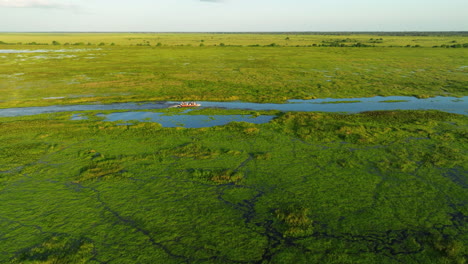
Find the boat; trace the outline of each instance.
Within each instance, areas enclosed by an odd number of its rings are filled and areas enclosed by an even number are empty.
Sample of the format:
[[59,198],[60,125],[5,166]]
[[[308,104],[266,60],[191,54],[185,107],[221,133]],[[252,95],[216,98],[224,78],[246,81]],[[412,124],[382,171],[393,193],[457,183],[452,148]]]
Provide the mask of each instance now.
[[195,102],[182,102],[176,107],[198,107],[202,105]]

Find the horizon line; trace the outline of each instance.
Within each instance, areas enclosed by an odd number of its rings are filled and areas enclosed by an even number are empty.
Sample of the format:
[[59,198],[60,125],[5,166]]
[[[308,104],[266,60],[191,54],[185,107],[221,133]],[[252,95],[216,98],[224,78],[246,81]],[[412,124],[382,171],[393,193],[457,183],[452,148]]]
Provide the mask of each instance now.
[[437,30],[433,31],[429,30],[404,30],[400,31],[396,30],[383,31],[361,30],[352,31],[352,30],[339,31],[335,31],[330,31],[0,31],[0,33],[210,33],[214,34],[219,33],[230,33],[228,34],[237,33],[243,34],[256,33],[468,33],[468,31],[464,30]]

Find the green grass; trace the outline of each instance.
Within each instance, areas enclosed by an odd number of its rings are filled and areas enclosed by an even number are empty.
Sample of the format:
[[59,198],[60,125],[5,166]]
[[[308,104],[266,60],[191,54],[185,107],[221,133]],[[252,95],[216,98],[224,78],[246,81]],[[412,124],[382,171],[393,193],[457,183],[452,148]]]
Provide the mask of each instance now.
[[[466,36],[387,36],[395,39],[393,43],[431,43],[421,48],[408,48],[380,46],[364,48],[342,47],[307,47],[305,43],[325,41],[330,38],[377,38],[369,35],[343,36],[299,35],[288,40],[294,45],[285,45],[277,40],[283,35],[259,34],[204,34],[59,34],[55,35],[37,34],[2,33],[0,39],[6,42],[50,42],[55,39],[62,43],[79,41],[87,43],[114,41],[118,45],[114,46],[15,45],[0,45],[0,49],[21,49],[69,50],[65,52],[0,54],[0,107],[31,106],[65,104],[81,104],[97,102],[109,103],[114,102],[161,100],[185,101],[192,100],[271,102],[283,102],[288,99],[337,98],[349,98],[396,95],[424,97],[439,96],[466,96],[468,49],[431,48],[430,46],[443,43],[468,41]],[[167,39],[167,45],[157,46],[129,46],[144,38]],[[278,42],[280,47],[248,47],[255,42],[264,43]],[[199,41],[204,38],[205,47],[187,46],[185,41]],[[220,41],[233,45],[224,47],[212,44]]]
[[71,113],[49,114],[17,118],[0,118],[0,217],[1,263],[10,263],[328,263],[465,263],[468,242],[467,229],[467,117],[434,111],[378,111],[358,114],[284,113],[269,123],[260,125],[233,122],[225,126],[195,129],[177,128],[163,128],[158,124],[144,122],[122,126],[99,120],[69,121]]
[[[325,33],[313,34],[295,33],[273,34],[264,33],[260,34],[253,33],[235,34],[201,33],[0,33],[0,41],[13,45],[27,46],[46,45],[58,47],[69,46],[75,47],[92,46],[104,47],[113,44],[120,46],[154,46],[158,47],[169,46],[192,46],[196,47],[203,46],[234,46],[295,46],[328,45],[335,43],[339,44],[350,45],[359,43],[367,45],[386,46],[413,47],[417,45],[425,47],[460,44],[468,43],[466,32],[462,33],[442,34],[434,33],[398,35],[398,34],[379,33],[359,34],[353,33],[329,34]],[[57,45],[53,45],[54,40]]]

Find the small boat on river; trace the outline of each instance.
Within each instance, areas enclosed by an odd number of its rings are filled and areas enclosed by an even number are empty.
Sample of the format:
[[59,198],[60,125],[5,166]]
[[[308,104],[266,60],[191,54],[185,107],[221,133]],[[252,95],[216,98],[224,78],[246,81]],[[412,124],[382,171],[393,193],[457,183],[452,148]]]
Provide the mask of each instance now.
[[179,107],[198,107],[202,105],[195,102],[182,102],[178,105],[176,106]]

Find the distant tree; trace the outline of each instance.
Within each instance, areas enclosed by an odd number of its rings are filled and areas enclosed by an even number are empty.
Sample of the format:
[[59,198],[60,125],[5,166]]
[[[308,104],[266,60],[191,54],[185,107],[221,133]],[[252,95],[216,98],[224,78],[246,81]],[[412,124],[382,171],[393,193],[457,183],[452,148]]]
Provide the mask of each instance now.
[[115,46],[115,43],[112,43],[109,45],[114,46]]
[[162,46],[162,43],[159,42],[155,45],[159,47]]
[[288,37],[286,37],[285,40],[290,40],[290,38]]
[[104,46],[106,44],[102,42],[98,44],[100,45],[98,46]]
[[60,43],[59,42],[54,40],[53,42],[52,40],[52,45],[60,45]]
[[221,43],[218,45],[224,47],[226,45],[223,43]]

